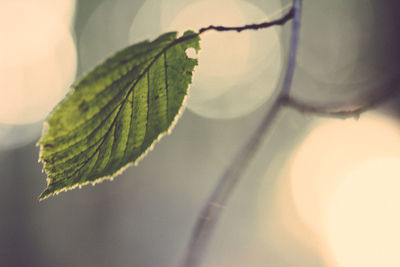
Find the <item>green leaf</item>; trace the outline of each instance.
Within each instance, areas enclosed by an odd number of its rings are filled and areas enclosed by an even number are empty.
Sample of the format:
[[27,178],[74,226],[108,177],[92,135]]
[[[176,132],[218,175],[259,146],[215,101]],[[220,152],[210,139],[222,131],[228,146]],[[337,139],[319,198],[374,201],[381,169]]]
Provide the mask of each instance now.
[[186,49],[191,48],[199,50],[199,35],[188,30],[181,38],[176,38],[177,32],[165,33],[152,42],[146,41],[130,46],[111,57],[94,69],[73,86],[69,94],[55,109],[49,117],[45,125],[42,137],[39,142],[40,148],[39,160],[44,163],[44,169],[47,174],[47,189],[39,196],[41,200],[57,193],[90,183],[94,184],[106,179],[112,179],[129,165],[137,163],[165,133],[169,132],[177,120],[182,108],[197,60],[186,57]]

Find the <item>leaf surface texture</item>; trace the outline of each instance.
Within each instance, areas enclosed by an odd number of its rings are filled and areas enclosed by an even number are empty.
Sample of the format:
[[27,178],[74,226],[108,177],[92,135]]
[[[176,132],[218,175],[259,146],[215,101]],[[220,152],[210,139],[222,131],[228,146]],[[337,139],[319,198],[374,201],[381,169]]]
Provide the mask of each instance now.
[[129,165],[135,163],[144,156],[156,141],[173,127],[181,111],[197,60],[187,57],[186,50],[192,48],[199,50],[199,35],[188,30],[182,37],[176,38],[176,32],[165,33],[152,42],[146,41],[128,47],[108,59],[86,75],[73,86],[69,94],[54,110],[47,120],[40,142],[40,159],[44,164],[44,169],[47,175],[47,189],[39,196],[42,200],[54,194],[90,183],[94,184],[105,179],[111,179]]

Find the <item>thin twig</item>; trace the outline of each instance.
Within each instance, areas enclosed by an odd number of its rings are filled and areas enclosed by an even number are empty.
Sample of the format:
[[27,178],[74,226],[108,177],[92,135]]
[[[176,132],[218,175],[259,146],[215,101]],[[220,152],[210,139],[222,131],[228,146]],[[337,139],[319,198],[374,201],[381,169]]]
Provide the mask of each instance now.
[[202,28],[197,32],[200,34],[210,30],[213,30],[221,32],[226,31],[233,31],[240,32],[246,30],[255,30],[267,28],[277,25],[283,25],[288,21],[293,18],[294,14],[293,6],[288,13],[284,16],[276,20],[271,21],[269,22],[265,22],[258,24],[250,24],[242,26],[234,27],[217,26],[211,25],[207,27],[203,28]]
[[243,147],[230,164],[221,178],[202,210],[194,228],[184,261],[181,267],[196,267],[200,264],[211,235],[222,212],[222,207],[226,205],[227,201],[246,168],[255,155],[265,135],[271,127],[282,104],[280,100],[289,93],[293,77],[296,62],[296,56],[298,44],[301,12],[301,0],[294,0],[290,12],[280,19],[267,23],[248,25],[241,27],[234,27],[210,26],[199,31],[201,33],[208,30],[227,31],[241,31],[247,29],[256,29],[268,27],[275,25],[281,25],[293,17],[293,30],[291,40],[291,47],[284,82],[277,99],[249,140],[247,144]]

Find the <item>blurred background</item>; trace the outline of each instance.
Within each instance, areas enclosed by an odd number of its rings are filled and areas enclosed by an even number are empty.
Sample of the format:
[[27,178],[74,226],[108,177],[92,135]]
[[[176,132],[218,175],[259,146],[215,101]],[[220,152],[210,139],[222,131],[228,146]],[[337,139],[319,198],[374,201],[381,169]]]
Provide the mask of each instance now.
[[[43,120],[68,91],[74,81],[121,48],[144,39],[154,39],[161,33],[172,30],[198,29],[211,24],[230,26],[273,20],[288,11],[290,0],[0,0],[0,266],[116,266],[171,267],[179,265],[199,211],[224,170],[268,110],[281,83],[288,50],[290,24],[255,32],[231,33],[207,33],[202,37],[199,61],[185,112],[170,136],[164,137],[137,167],[131,167],[113,181],[66,192],[39,203],[37,198],[46,186],[42,165],[37,162],[39,150],[35,145],[40,136]],[[204,266],[215,267],[263,266],[286,267],[316,267],[399,266],[400,220],[400,99],[393,98],[385,104],[362,115],[360,119],[341,120],[315,117],[288,110],[281,113],[226,207],[204,259]],[[400,29],[400,4],[397,0],[305,1],[298,61],[292,93],[304,101],[325,104],[341,101],[348,103],[374,90],[399,87]]]

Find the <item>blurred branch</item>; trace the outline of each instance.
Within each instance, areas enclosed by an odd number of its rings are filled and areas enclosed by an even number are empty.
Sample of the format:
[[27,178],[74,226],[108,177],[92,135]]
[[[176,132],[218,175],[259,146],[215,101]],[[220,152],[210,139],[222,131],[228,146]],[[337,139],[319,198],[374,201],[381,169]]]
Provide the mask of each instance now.
[[227,168],[202,209],[199,217],[196,222],[182,267],[197,267],[200,265],[208,243],[225,206],[229,198],[244,172],[255,155],[266,134],[267,134],[280,110],[284,107],[289,107],[304,113],[309,113],[321,116],[343,118],[354,117],[358,118],[360,114],[385,102],[393,98],[399,91],[397,86],[400,81],[400,78],[397,78],[387,85],[384,89],[378,88],[365,95],[360,97],[355,101],[344,102],[326,105],[307,103],[290,95],[290,92],[296,64],[296,58],[299,39],[302,0],[293,0],[293,4],[290,10],[284,17],[268,23],[246,25],[242,27],[235,27],[211,26],[200,29],[199,34],[209,30],[224,31],[239,31],[250,29],[266,28],[275,25],[282,25],[289,20],[293,18],[291,41],[287,67],[283,84],[274,103],[265,116],[247,143],[239,152]]
[[360,114],[377,106],[391,99],[397,95],[400,91],[397,86],[400,80],[399,78],[394,79],[396,80],[390,82],[385,88],[381,89],[380,88],[373,90],[368,94],[365,95],[358,98],[355,103],[338,103],[326,105],[317,104],[304,102],[292,96],[286,95],[282,97],[280,102],[285,106],[292,108],[300,112],[313,114],[321,116],[341,118],[344,119],[344,118],[353,117],[358,118]]
[[[291,87],[296,61],[296,57],[299,38],[299,34],[301,13],[301,0],[293,0],[293,5],[289,13],[280,19],[269,23],[259,24],[265,27],[275,25],[280,25],[293,17],[291,44],[286,73],[283,84],[277,99],[265,116],[259,126],[253,134],[246,145],[242,148],[228,167],[208,199],[200,214],[195,225],[182,267],[196,267],[200,265],[206,248],[223,208],[226,204],[233,190],[263,141],[265,135],[271,127],[275,118],[282,105],[283,96],[288,95]],[[201,33],[211,29],[219,31],[224,31],[229,30],[240,31],[246,29],[258,29],[259,26],[247,25],[243,27],[222,27],[210,26],[199,31]]]

